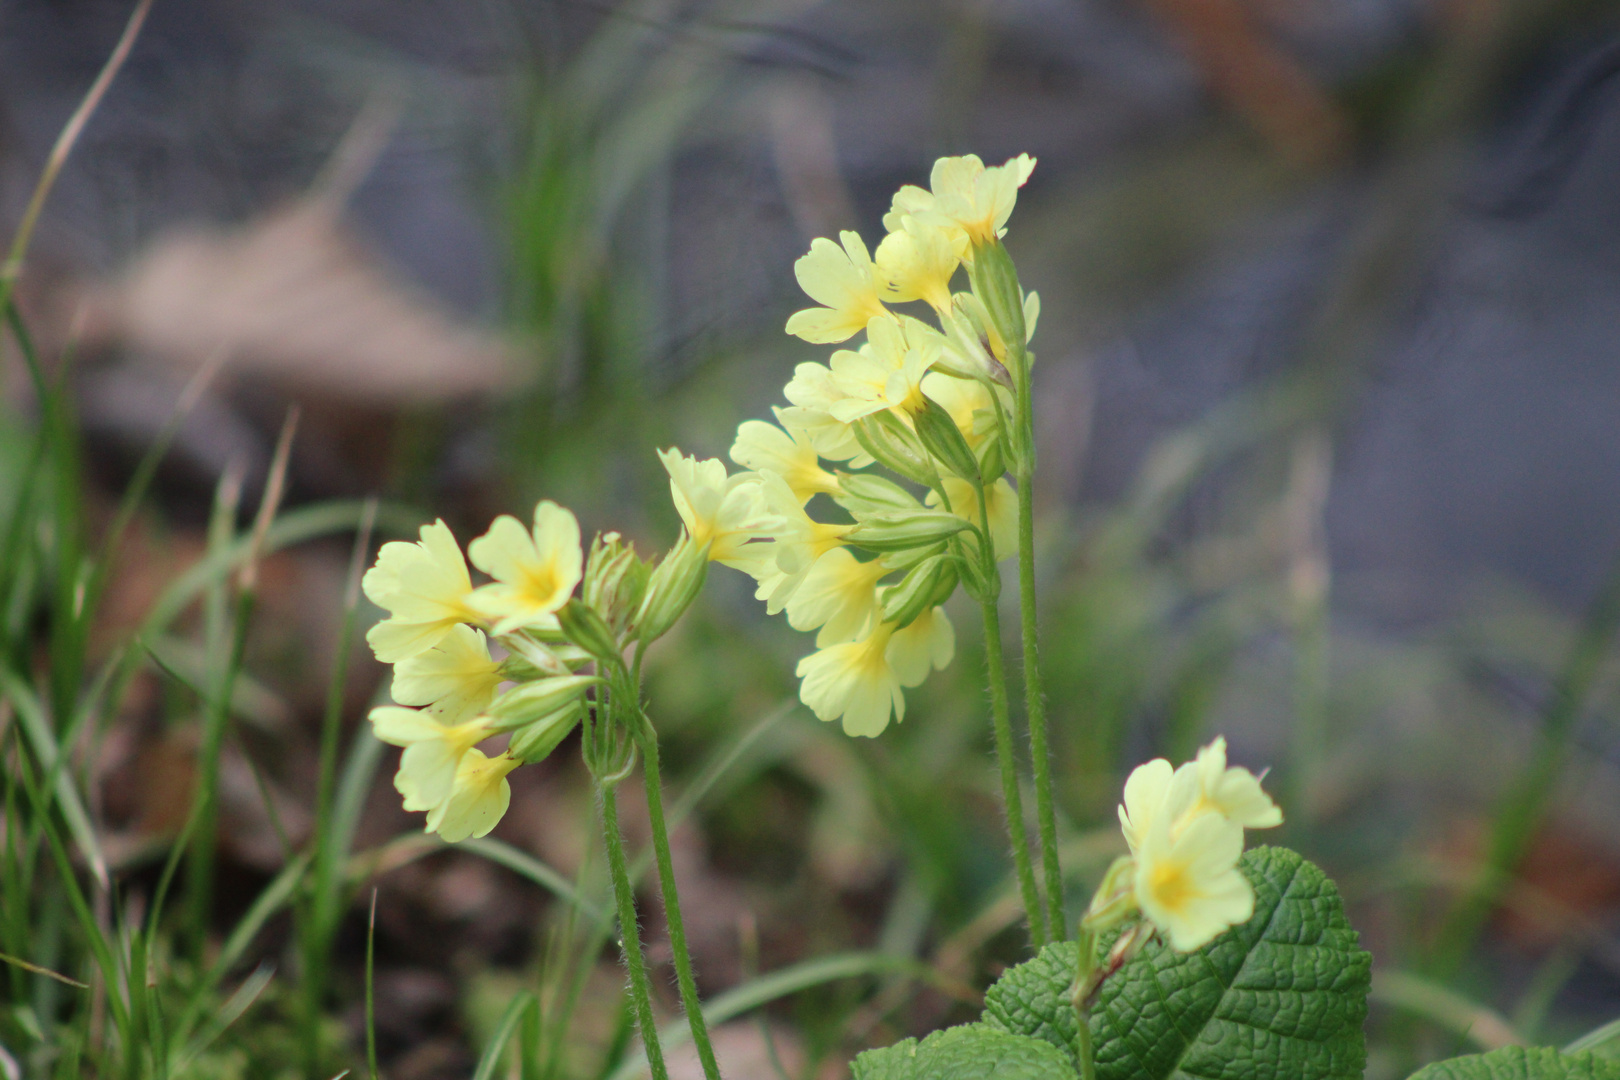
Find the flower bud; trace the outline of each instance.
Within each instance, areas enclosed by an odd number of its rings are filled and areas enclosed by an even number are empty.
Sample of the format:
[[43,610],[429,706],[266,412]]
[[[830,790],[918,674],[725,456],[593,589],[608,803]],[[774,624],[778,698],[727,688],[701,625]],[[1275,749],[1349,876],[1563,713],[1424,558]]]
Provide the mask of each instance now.
[[570,641],[586,651],[599,661],[618,661],[622,660],[616,637],[599,612],[577,598],[571,600],[557,614],[560,626]]
[[931,398],[924,396],[924,405],[912,414],[917,436],[930,455],[952,473],[974,485],[980,483],[979,463],[954,420],[946,409]]
[[486,711],[493,722],[495,731],[510,730],[527,725],[546,715],[569,705],[581,697],[588,686],[601,683],[602,679],[596,676],[569,675],[529,682],[508,691],[493,702]]
[[581,595],[586,604],[603,614],[606,622],[617,632],[624,629],[641,604],[647,583],[648,568],[636,555],[632,544],[622,542],[617,532],[597,535],[593,542],[586,562]]
[[1024,300],[1013,261],[999,240],[992,240],[975,245],[971,278],[975,295],[983,306],[990,325],[994,328],[1004,345],[1015,350],[1021,350],[1026,340]]
[[882,512],[865,517],[844,538],[847,543],[880,553],[897,552],[936,544],[969,527],[969,523],[962,518],[948,512],[935,510],[921,510],[906,512]]
[[946,344],[934,366],[936,370],[951,374],[999,384],[1010,389],[1012,382],[1005,366],[995,357],[986,331],[982,305],[970,294],[955,294],[951,311],[942,316],[946,339]]
[[578,724],[584,713],[585,705],[582,699],[576,698],[560,708],[515,731],[508,744],[508,753],[528,764],[537,763],[549,755],[573,729]]
[[899,584],[882,591],[882,622],[895,623],[897,629],[908,626],[923,613],[942,602],[941,593],[947,598],[957,584],[958,574],[954,560],[948,555],[941,553],[918,562]]
[[636,635],[643,643],[650,643],[665,634],[694,601],[704,585],[709,561],[709,545],[698,545],[684,530],[677,543],[651,573],[640,610],[634,621]]
[[882,412],[860,419],[851,429],[861,447],[873,458],[888,469],[906,479],[930,487],[934,480],[934,469],[914,434],[890,412]]
[[969,547],[958,559],[957,566],[963,587],[972,598],[979,603],[994,602],[999,599],[1001,588],[1001,580],[999,574],[993,569],[987,573],[976,548]]
[[908,511],[921,509],[922,505],[912,494],[898,484],[884,477],[868,473],[839,473],[840,492],[834,499],[843,508],[856,516],[885,511]]

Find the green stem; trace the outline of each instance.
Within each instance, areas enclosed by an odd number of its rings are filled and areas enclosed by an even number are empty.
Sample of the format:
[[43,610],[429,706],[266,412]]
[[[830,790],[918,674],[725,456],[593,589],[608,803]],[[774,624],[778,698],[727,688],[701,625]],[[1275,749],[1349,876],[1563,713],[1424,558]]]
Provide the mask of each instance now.
[[1015,759],[1009,712],[1007,687],[998,607],[994,598],[986,598],[981,604],[985,629],[985,647],[994,731],[1009,837],[1021,894],[1026,911],[1032,945],[1037,950],[1044,946],[1049,938],[1045,915],[1040,905],[1031,862]]
[[659,751],[656,733],[642,714],[638,726],[643,762],[643,773],[654,850],[681,1000],[699,1057],[707,1080],[720,1080],[720,1073],[703,1016],[691,963],[673,868],[662,802]]
[[633,892],[626,865],[614,786],[597,783],[602,803],[603,829],[612,881],[616,898],[621,937],[621,947],[630,979],[632,999],[649,1067],[653,1080],[669,1080],[658,1035],[656,1020],[652,1010],[651,989],[645,965]]
[[1089,999],[1094,987],[1093,982],[1096,966],[1096,934],[1082,923],[1077,935],[1077,969],[1071,992],[1072,1006],[1076,1015],[1076,1054],[1080,1067],[1081,1080],[1095,1080],[1095,1053],[1089,1025]]
[[1030,356],[1021,345],[1013,349],[1016,364],[1015,419],[1020,446],[1016,458],[1018,513],[1018,561],[1023,662],[1026,708],[1035,791],[1037,825],[1042,859],[1048,918],[1052,940],[1066,940],[1063,886],[1056,835],[1056,821],[1052,793],[1044,684],[1040,665],[1034,555],[1033,484],[1035,449],[1030,382]]

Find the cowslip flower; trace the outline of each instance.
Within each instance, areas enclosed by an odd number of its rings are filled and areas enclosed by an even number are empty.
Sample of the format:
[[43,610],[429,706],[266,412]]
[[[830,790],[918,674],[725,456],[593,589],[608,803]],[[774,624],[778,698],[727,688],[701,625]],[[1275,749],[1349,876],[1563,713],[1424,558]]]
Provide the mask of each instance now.
[[795,274],[804,292],[822,306],[802,310],[791,316],[786,325],[786,332],[809,342],[828,344],[842,342],[864,329],[872,318],[882,317],[887,313],[879,298],[879,281],[868,249],[857,233],[845,230],[840,235],[842,247],[825,238],[814,239],[810,251],[795,262]]
[[583,559],[578,522],[570,511],[546,499],[536,506],[532,532],[508,514],[496,518],[486,533],[468,545],[472,564],[496,580],[474,591],[469,603],[495,622],[493,629],[498,636],[523,627],[555,628],[555,613],[567,603],[583,574]]
[[1166,936],[1174,949],[1185,952],[1200,948],[1231,926],[1247,921],[1254,912],[1254,890],[1237,866],[1243,850],[1243,827],[1213,811],[1194,815],[1175,831],[1166,815],[1154,818],[1136,851],[1135,897],[1144,915]]
[[782,427],[758,420],[749,420],[740,425],[729,455],[736,464],[753,471],[776,473],[787,484],[802,505],[818,493],[834,494],[840,490],[838,478],[820,466],[820,456],[805,429],[782,420],[783,410],[777,408],[776,414]]
[[488,718],[478,717],[458,724],[446,724],[430,714],[414,709],[395,706],[381,706],[372,710],[369,717],[376,737],[382,742],[404,748],[394,785],[404,798],[404,808],[411,811],[432,810],[449,797],[463,759],[477,743],[493,734]]
[[901,682],[888,656],[894,624],[880,622],[864,638],[831,645],[801,659],[795,671],[801,679],[800,699],[822,721],[842,720],[843,731],[852,736],[875,737],[887,727],[892,712],[897,722],[904,719],[905,703]]
[[858,561],[847,548],[837,547],[822,554],[814,563],[786,605],[789,624],[798,631],[819,630],[815,645],[819,648],[850,641],[864,632],[880,609],[876,582],[891,572],[880,560]]
[[469,749],[461,760],[450,794],[429,813],[425,827],[427,832],[437,832],[444,841],[453,842],[486,835],[503,817],[510,803],[510,786],[506,776],[522,763],[520,759],[504,753],[492,758],[475,749]]
[[467,603],[473,590],[465,560],[450,530],[441,519],[421,527],[419,543],[395,541],[382,545],[375,564],[362,578],[362,588],[369,600],[390,613],[388,618],[372,626],[365,636],[381,662],[393,664],[436,646],[456,626],[480,617]]
[[974,247],[996,242],[1005,231],[1005,225],[1016,203],[1017,193],[1033,171],[1036,161],[1027,154],[1022,154],[998,166],[987,168],[976,155],[940,158],[933,164],[928,191],[912,186],[902,187],[894,198],[891,211],[884,219],[885,227],[893,232],[903,228],[907,217],[948,230],[959,230]]
[[952,308],[951,280],[960,264],[966,237],[907,216],[900,228],[889,233],[879,245],[874,258],[878,273],[885,283],[883,298],[896,303],[921,300],[927,303],[942,317]]
[[728,476],[724,463],[716,459],[698,460],[672,448],[657,455],[669,474],[672,500],[694,544],[708,547],[710,560],[744,570],[757,565],[765,545],[751,542],[768,540],[780,521],[769,512],[757,475],[744,473]]
[[830,362],[833,381],[844,396],[830,405],[827,411],[836,419],[847,424],[885,409],[908,415],[924,405],[921,383],[939,354],[938,336],[916,320],[875,320],[868,326],[868,342],[857,351],[841,350],[833,355]]
[[1136,768],[1127,780],[1119,815],[1124,836],[1134,853],[1156,820],[1163,818],[1173,838],[1195,817],[1211,811],[1243,828],[1270,828],[1282,824],[1282,812],[1260,786],[1260,779],[1242,767],[1227,767],[1225,737],[1218,737],[1200,751],[1194,760],[1174,769],[1165,759],[1155,759]]
[[758,582],[756,599],[766,600],[768,614],[777,615],[789,603],[822,555],[840,546],[843,538],[854,526],[847,524],[829,524],[817,522],[808,516],[797,496],[778,473],[763,472],[759,474],[768,505],[781,521],[769,545],[760,545],[763,557],[747,570]]
[[493,700],[502,680],[499,663],[491,659],[486,637],[480,630],[458,624],[436,647],[396,663],[390,693],[398,705],[421,707],[444,723],[453,724],[484,711]]
[[934,607],[924,612],[906,627],[894,631],[888,644],[887,657],[902,687],[917,687],[925,681],[932,670],[943,670],[954,659],[955,643],[954,628],[942,608]]

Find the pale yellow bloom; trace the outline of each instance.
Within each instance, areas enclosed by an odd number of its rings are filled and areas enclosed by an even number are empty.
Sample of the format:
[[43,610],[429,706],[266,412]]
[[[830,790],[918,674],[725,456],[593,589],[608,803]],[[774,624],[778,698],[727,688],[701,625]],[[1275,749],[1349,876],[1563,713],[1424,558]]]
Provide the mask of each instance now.
[[889,233],[877,248],[874,260],[880,277],[886,283],[883,298],[892,302],[924,301],[942,316],[952,308],[951,280],[959,266],[965,245],[965,235],[907,217],[899,229]]
[[[1017,545],[1017,494],[1005,478],[998,478],[985,490],[991,536],[995,555],[998,560],[1012,555]],[[950,499],[952,512],[975,525],[980,525],[980,514],[977,490],[969,482],[953,476],[944,476],[941,483]],[[937,492],[930,491],[926,498],[927,506],[934,507],[941,505]]]
[[1163,818],[1172,840],[1176,840],[1189,823],[1203,814],[1214,813],[1242,828],[1270,828],[1282,824],[1282,812],[1260,786],[1260,780],[1246,769],[1226,766],[1226,742],[1219,737],[1200,750],[1195,760],[1173,769],[1165,759],[1155,759],[1136,768],[1127,781],[1119,814],[1123,832],[1131,849],[1136,852],[1153,823]]
[[830,361],[833,382],[844,396],[830,404],[828,411],[835,419],[848,423],[886,409],[909,414],[924,405],[921,387],[922,380],[938,356],[938,334],[928,334],[928,328],[916,320],[908,318],[903,322],[890,319],[874,320],[868,325],[868,341],[858,351],[842,350],[834,353]]
[[1163,815],[1154,818],[1136,851],[1135,897],[1145,916],[1166,936],[1174,949],[1185,952],[1200,948],[1229,927],[1250,919],[1256,901],[1252,887],[1237,866],[1243,850],[1243,828],[1216,812],[1206,812],[1190,818],[1173,836],[1170,822]]
[[380,706],[370,712],[374,735],[382,742],[405,748],[395,780],[396,789],[404,796],[404,808],[411,811],[432,810],[449,796],[462,760],[476,744],[492,734],[488,718],[480,717],[457,724],[445,724],[427,712],[396,706]]
[[816,641],[818,648],[849,641],[864,633],[878,612],[877,582],[891,571],[879,560],[859,561],[846,548],[837,547],[820,555],[786,605],[788,621],[793,628],[802,631],[820,628]]
[[892,624],[880,623],[864,639],[831,645],[803,658],[797,666],[796,673],[802,680],[800,698],[823,722],[842,718],[844,731],[851,736],[876,737],[887,725],[892,712],[897,722],[904,718],[905,702],[901,684],[888,656],[893,630]]
[[895,209],[885,219],[886,227],[893,216],[902,228],[907,214],[927,223],[944,228],[958,227],[975,246],[991,243],[1001,236],[1016,202],[1018,189],[1026,182],[1037,162],[1023,153],[1000,166],[986,168],[976,155],[938,158],[931,172],[929,193],[904,188],[895,198]]
[[430,812],[426,821],[426,831],[438,833],[444,841],[457,842],[472,837],[482,837],[492,830],[504,815],[510,803],[510,786],[506,776],[522,762],[506,753],[491,759],[474,748],[466,753],[455,776],[452,790],[447,798]]
[[[784,422],[782,427],[757,420],[749,420],[740,425],[730,453],[731,460],[747,469],[779,474],[797,497],[801,506],[817,493],[835,493],[840,489],[837,477],[821,467],[819,457],[810,437],[803,428]],[[777,416],[781,421],[783,410],[777,409]]]
[[769,512],[757,474],[742,473],[728,476],[724,463],[716,459],[697,460],[672,448],[658,454],[668,473],[674,504],[694,543],[709,546],[709,560],[746,571],[765,555],[762,544],[750,542],[768,539],[781,522]]
[[[1260,779],[1243,767],[1227,767],[1226,743],[1224,737],[1217,737],[1212,743],[1199,751],[1195,760],[1177,770],[1177,782],[1195,785],[1196,794],[1178,798],[1191,804],[1184,813],[1191,815],[1214,810],[1245,829],[1261,829],[1279,826],[1283,819],[1281,811],[1261,787]],[[1171,799],[1178,799],[1177,794],[1172,792]],[[1182,781],[1183,773],[1189,778]]]
[[838,343],[846,340],[867,326],[869,320],[887,314],[878,296],[879,284],[867,247],[856,232],[845,231],[840,234],[842,247],[823,237],[813,240],[810,252],[795,262],[795,275],[806,294],[823,306],[799,311],[788,320],[785,331],[812,343]]
[[479,618],[467,603],[473,590],[465,560],[449,528],[440,520],[420,528],[420,542],[388,542],[381,547],[376,563],[362,578],[362,589],[374,604],[390,612],[390,617],[373,626],[366,635],[380,662],[394,663],[433,647],[459,624]]
[[496,518],[488,531],[468,546],[472,564],[496,580],[474,592],[470,603],[494,621],[494,633],[505,634],[522,627],[549,628],[556,627],[555,613],[568,602],[582,577],[583,559],[578,522],[570,511],[548,500],[537,504],[532,532],[508,514]]
[[502,680],[499,663],[491,659],[485,635],[479,630],[463,625],[455,627],[436,647],[395,664],[391,691],[392,697],[399,705],[423,707],[445,724],[453,724],[482,712],[491,703]]
[[848,524],[823,524],[810,518],[796,495],[781,476],[775,473],[765,472],[759,474],[770,510],[781,520],[772,542],[764,548],[770,555],[749,571],[758,583],[756,598],[767,602],[767,614],[776,615],[788,604],[821,556],[841,544],[843,536],[854,527]]
[[934,607],[926,611],[907,626],[894,632],[887,647],[887,657],[902,687],[919,687],[933,670],[943,670],[953,660],[955,648],[954,628],[942,608]]

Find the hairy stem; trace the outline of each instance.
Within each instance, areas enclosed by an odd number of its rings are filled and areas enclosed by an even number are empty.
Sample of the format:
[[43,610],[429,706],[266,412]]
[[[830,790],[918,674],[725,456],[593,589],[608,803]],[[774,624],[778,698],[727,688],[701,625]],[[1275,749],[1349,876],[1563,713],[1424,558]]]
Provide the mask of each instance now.
[[720,1074],[703,1015],[693,973],[674,874],[662,802],[658,740],[650,724],[642,715],[638,731],[643,760],[643,772],[653,845],[681,1000],[705,1076],[709,1080],[720,1080]]
[[632,1000],[648,1063],[653,1080],[669,1080],[658,1035],[656,1021],[652,1009],[651,990],[644,959],[632,887],[626,867],[615,790],[611,785],[598,783],[598,790],[602,802],[603,830],[607,849],[610,872],[616,899],[621,938],[621,949],[629,973]]
[[1032,945],[1038,950],[1049,940],[1046,918],[1039,901],[1030,855],[1017,772],[1009,712],[1007,686],[998,607],[994,598],[988,598],[981,603],[985,628],[985,648],[996,750],[999,764],[1007,826],[1020,890],[1026,911]]
[[1033,484],[1035,449],[1030,381],[1031,357],[1020,345],[1013,350],[1016,359],[1015,422],[1020,447],[1016,457],[1018,513],[1018,567],[1025,698],[1035,792],[1037,825],[1042,859],[1048,919],[1053,940],[1066,940],[1062,874],[1059,863],[1047,733],[1047,718],[1043,676],[1040,665],[1034,555]]

